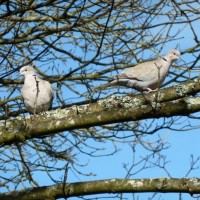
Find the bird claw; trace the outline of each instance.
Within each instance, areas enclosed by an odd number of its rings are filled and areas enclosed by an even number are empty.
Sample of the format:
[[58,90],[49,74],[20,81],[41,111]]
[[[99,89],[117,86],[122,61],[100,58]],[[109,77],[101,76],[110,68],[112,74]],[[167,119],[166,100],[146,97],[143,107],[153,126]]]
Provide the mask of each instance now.
[[147,88],[147,93],[156,92],[158,91],[158,88],[152,90],[151,88]]

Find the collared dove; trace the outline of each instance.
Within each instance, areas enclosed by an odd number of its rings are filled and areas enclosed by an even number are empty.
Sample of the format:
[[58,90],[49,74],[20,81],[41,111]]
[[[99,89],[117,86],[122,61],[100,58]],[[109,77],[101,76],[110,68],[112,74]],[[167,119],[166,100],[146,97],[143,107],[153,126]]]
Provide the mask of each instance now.
[[24,82],[24,84],[21,90],[21,92],[24,102],[26,109],[31,113],[35,114],[40,112],[49,110],[51,108],[53,99],[53,90],[51,84],[47,81],[43,80],[36,76],[36,72],[34,68],[30,65],[29,65],[22,67],[20,70],[20,75],[22,75],[25,77]]
[[160,86],[163,82],[166,76],[171,65],[174,61],[178,60],[180,56],[180,52],[175,49],[171,49],[163,58],[160,59],[149,61],[142,63],[130,68],[125,69],[121,74],[114,76],[110,77],[109,83],[103,84],[94,88],[93,90],[95,91],[103,89],[107,87],[119,85],[117,86],[123,86],[135,89],[139,91],[147,91],[149,92],[156,91]]

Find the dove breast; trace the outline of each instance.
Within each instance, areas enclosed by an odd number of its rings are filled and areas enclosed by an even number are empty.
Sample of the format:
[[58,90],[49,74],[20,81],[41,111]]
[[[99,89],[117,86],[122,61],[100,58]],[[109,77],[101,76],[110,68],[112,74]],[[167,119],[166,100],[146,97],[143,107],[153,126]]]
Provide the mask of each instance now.
[[25,79],[24,80],[24,84],[21,90],[21,92],[26,109],[31,113],[35,114],[40,112],[49,110],[51,108],[53,99],[53,90],[51,84],[47,81],[43,80],[36,76],[36,75],[33,69],[30,68],[30,66],[26,67],[26,66],[20,69],[20,74],[24,75]]

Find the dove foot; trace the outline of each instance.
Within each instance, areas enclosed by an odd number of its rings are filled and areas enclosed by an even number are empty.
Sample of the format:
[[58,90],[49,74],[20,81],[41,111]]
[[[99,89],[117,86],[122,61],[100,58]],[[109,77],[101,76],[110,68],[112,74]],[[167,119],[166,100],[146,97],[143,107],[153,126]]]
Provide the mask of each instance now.
[[155,89],[147,88],[147,93],[156,92],[158,91],[158,88]]

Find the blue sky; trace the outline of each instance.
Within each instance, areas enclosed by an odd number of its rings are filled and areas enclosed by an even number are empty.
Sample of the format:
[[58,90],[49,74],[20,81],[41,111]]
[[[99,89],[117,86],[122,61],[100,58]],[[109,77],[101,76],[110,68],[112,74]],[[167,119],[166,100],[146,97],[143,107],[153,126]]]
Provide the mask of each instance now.
[[[78,167],[82,173],[92,173],[96,176],[86,176],[76,173],[69,168],[68,181],[71,182],[97,180],[117,178],[125,178],[127,174],[124,168],[124,163],[129,169],[134,161],[136,163],[152,153],[143,148],[140,144],[136,144],[135,152],[133,152],[131,147],[135,144],[133,136],[129,142],[115,142],[108,140],[105,142],[96,142],[92,139],[88,139],[88,144],[97,147],[105,149],[105,152],[109,153],[113,151],[115,144],[119,151],[113,155],[101,157],[90,157],[80,152],[75,161],[83,165],[88,164],[83,167]],[[172,177],[180,178],[185,177],[190,168],[191,156],[192,154],[195,161],[199,156],[199,144],[200,138],[199,129],[184,131],[177,131],[164,129],[154,134],[143,137],[144,141],[156,142],[160,137],[165,143],[168,148],[162,151],[161,155],[164,160],[166,155],[166,161],[170,161],[165,165]],[[183,51],[193,46],[195,43],[189,27],[181,25],[178,27],[184,31],[179,35],[180,39],[169,43],[164,47],[161,53],[163,56],[169,49],[178,47],[179,50]],[[168,174],[163,169],[157,168],[148,168],[134,175],[129,178],[151,178],[168,177]],[[72,60],[68,61],[62,53],[63,61],[54,60],[55,65],[60,65],[60,72],[64,71],[66,72],[70,67],[79,66],[78,62]],[[67,88],[63,88],[63,93],[67,103],[71,103],[75,101],[79,101],[81,99],[73,99],[77,96]],[[52,183],[48,177],[42,172],[37,172],[35,176],[39,181],[41,185],[51,185]],[[73,49],[76,55],[88,59],[93,56],[90,51],[90,54],[82,55],[75,45],[70,43],[70,39],[69,38],[68,50]],[[182,127],[188,123],[188,120],[190,120],[194,126],[199,126],[199,119],[187,119],[185,116],[185,121],[179,119],[176,123],[181,122],[176,127]],[[184,62],[188,62],[193,59],[191,54],[185,54],[177,64],[185,68]],[[161,198],[166,200],[171,198],[178,199],[178,194],[158,194],[156,200],[161,195]],[[147,60],[151,57],[157,57],[149,50],[140,54],[142,59]],[[49,65],[53,66],[52,61],[45,62],[46,66],[42,66],[44,63],[35,61],[36,66],[41,66],[42,71]],[[102,69],[102,66],[92,65],[88,67],[88,73]],[[200,169],[197,168],[188,175],[188,177],[199,177]],[[53,173],[56,178],[62,180],[63,176],[63,172],[58,171]],[[200,32],[199,21],[192,24],[198,34]],[[147,193],[140,195],[139,199],[148,199],[152,194]],[[133,173],[142,168],[145,162],[143,162],[132,170]],[[186,194],[181,197],[188,200],[193,199],[190,195]],[[162,118],[154,121],[154,123],[162,124]],[[128,199],[132,199],[132,194],[124,194]],[[80,92],[86,92],[85,87],[81,87]],[[140,122],[149,124],[151,120],[147,121],[144,120]],[[150,158],[154,161],[159,158],[153,156]],[[94,81],[94,86],[101,83],[98,81]],[[16,96],[21,93],[18,91],[12,95]],[[54,106],[57,105],[57,100],[55,97],[54,102]],[[51,69],[46,73],[51,74]],[[200,163],[198,161],[196,165],[198,167]],[[76,89],[81,86],[75,85]],[[172,71],[178,69],[171,68]],[[129,90],[123,89],[123,91],[131,91]],[[195,115],[199,118],[199,113]],[[126,132],[123,134],[132,134]],[[146,166],[150,166],[149,162]],[[70,198],[74,200],[78,198]],[[174,31],[177,31],[176,26]],[[165,80],[168,81],[170,77]],[[156,32],[152,34],[158,34]],[[117,89],[111,89],[112,91]],[[82,148],[87,148],[83,146]],[[105,75],[109,76],[110,74]]]

